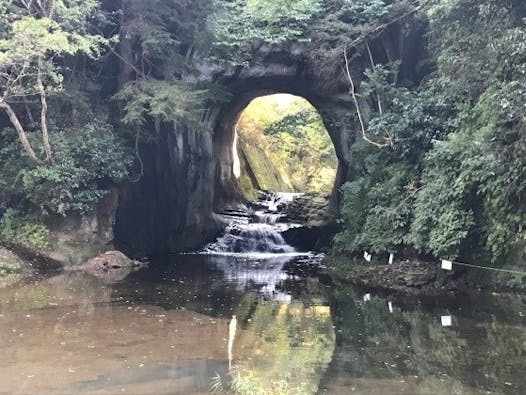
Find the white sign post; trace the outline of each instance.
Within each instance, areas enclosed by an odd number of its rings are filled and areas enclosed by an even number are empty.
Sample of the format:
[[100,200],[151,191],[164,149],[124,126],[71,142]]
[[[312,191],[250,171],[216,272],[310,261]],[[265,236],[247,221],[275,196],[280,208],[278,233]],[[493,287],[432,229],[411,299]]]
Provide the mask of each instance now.
[[446,260],[442,260],[441,268],[445,270],[451,271],[453,268],[453,262],[451,261]]
[[441,316],[441,323],[443,327],[451,327],[452,325],[452,317],[450,316]]

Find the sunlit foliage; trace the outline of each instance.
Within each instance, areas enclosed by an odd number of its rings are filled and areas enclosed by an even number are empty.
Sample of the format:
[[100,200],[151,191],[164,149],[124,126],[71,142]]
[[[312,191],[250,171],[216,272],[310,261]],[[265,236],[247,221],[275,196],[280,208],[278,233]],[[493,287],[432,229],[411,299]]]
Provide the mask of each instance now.
[[286,180],[290,182],[294,191],[307,192],[330,192],[333,185],[336,173],[337,160],[332,143],[319,114],[306,100],[288,95],[276,95],[255,99],[241,115],[237,128],[240,138],[240,145],[253,145],[261,147],[264,151],[269,161],[278,167]]

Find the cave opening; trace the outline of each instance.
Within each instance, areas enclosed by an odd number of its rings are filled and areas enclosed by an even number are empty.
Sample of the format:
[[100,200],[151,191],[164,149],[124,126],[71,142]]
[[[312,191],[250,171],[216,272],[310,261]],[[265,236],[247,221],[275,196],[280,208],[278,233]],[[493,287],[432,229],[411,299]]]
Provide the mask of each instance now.
[[325,126],[322,117],[313,105],[303,97],[282,93],[258,96],[251,100],[239,114],[234,126],[233,157],[233,172],[243,197],[250,200],[255,199],[259,191],[322,194],[329,195],[334,187],[338,166],[338,160],[333,143]]

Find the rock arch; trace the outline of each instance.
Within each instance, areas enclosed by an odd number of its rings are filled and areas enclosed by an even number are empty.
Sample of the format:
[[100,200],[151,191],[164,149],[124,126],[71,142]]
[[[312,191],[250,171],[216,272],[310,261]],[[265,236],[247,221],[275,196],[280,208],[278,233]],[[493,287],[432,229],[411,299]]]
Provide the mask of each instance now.
[[[357,134],[352,119],[354,112],[348,84],[340,64],[330,76],[324,75],[311,60],[306,47],[298,44],[290,44],[282,46],[262,46],[255,51],[249,67],[235,67],[226,70],[203,62],[200,67],[202,80],[216,83],[231,92],[231,101],[218,105],[211,105],[204,116],[205,128],[199,130],[182,125],[162,124],[149,125],[158,137],[155,143],[141,146],[144,165],[144,175],[140,181],[122,188],[114,230],[116,247],[132,255],[139,255],[183,251],[195,248],[216,236],[220,226],[213,213],[239,198],[233,173],[233,152],[234,126],[240,113],[256,97],[276,93],[288,93],[305,98],[318,110],[334,144],[339,164],[334,190],[353,177],[351,147]],[[414,68],[421,53],[420,31],[416,30],[410,45],[406,39],[405,50],[409,65],[401,73],[416,75]],[[352,74],[358,84],[362,78],[363,71],[370,64],[366,55],[357,57],[353,64]],[[401,26],[394,33],[378,40],[381,48],[378,52],[387,53],[387,48],[396,48]],[[335,206],[339,198],[337,192],[333,192],[332,200]],[[372,50],[375,51],[375,43],[371,43]],[[367,103],[363,109],[367,113]]]

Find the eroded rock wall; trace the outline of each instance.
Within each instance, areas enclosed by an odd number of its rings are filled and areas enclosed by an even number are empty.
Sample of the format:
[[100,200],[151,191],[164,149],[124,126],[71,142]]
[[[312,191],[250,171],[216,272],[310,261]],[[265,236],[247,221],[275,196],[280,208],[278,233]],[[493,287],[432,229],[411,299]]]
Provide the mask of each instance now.
[[219,225],[213,219],[214,170],[212,136],[210,131],[192,129],[165,124],[158,127],[158,139],[150,144],[144,144],[141,148],[141,154],[144,165],[144,174],[138,181],[125,186],[121,194],[115,229],[115,241],[116,247],[134,256],[157,254],[190,250],[213,238],[219,229]]

